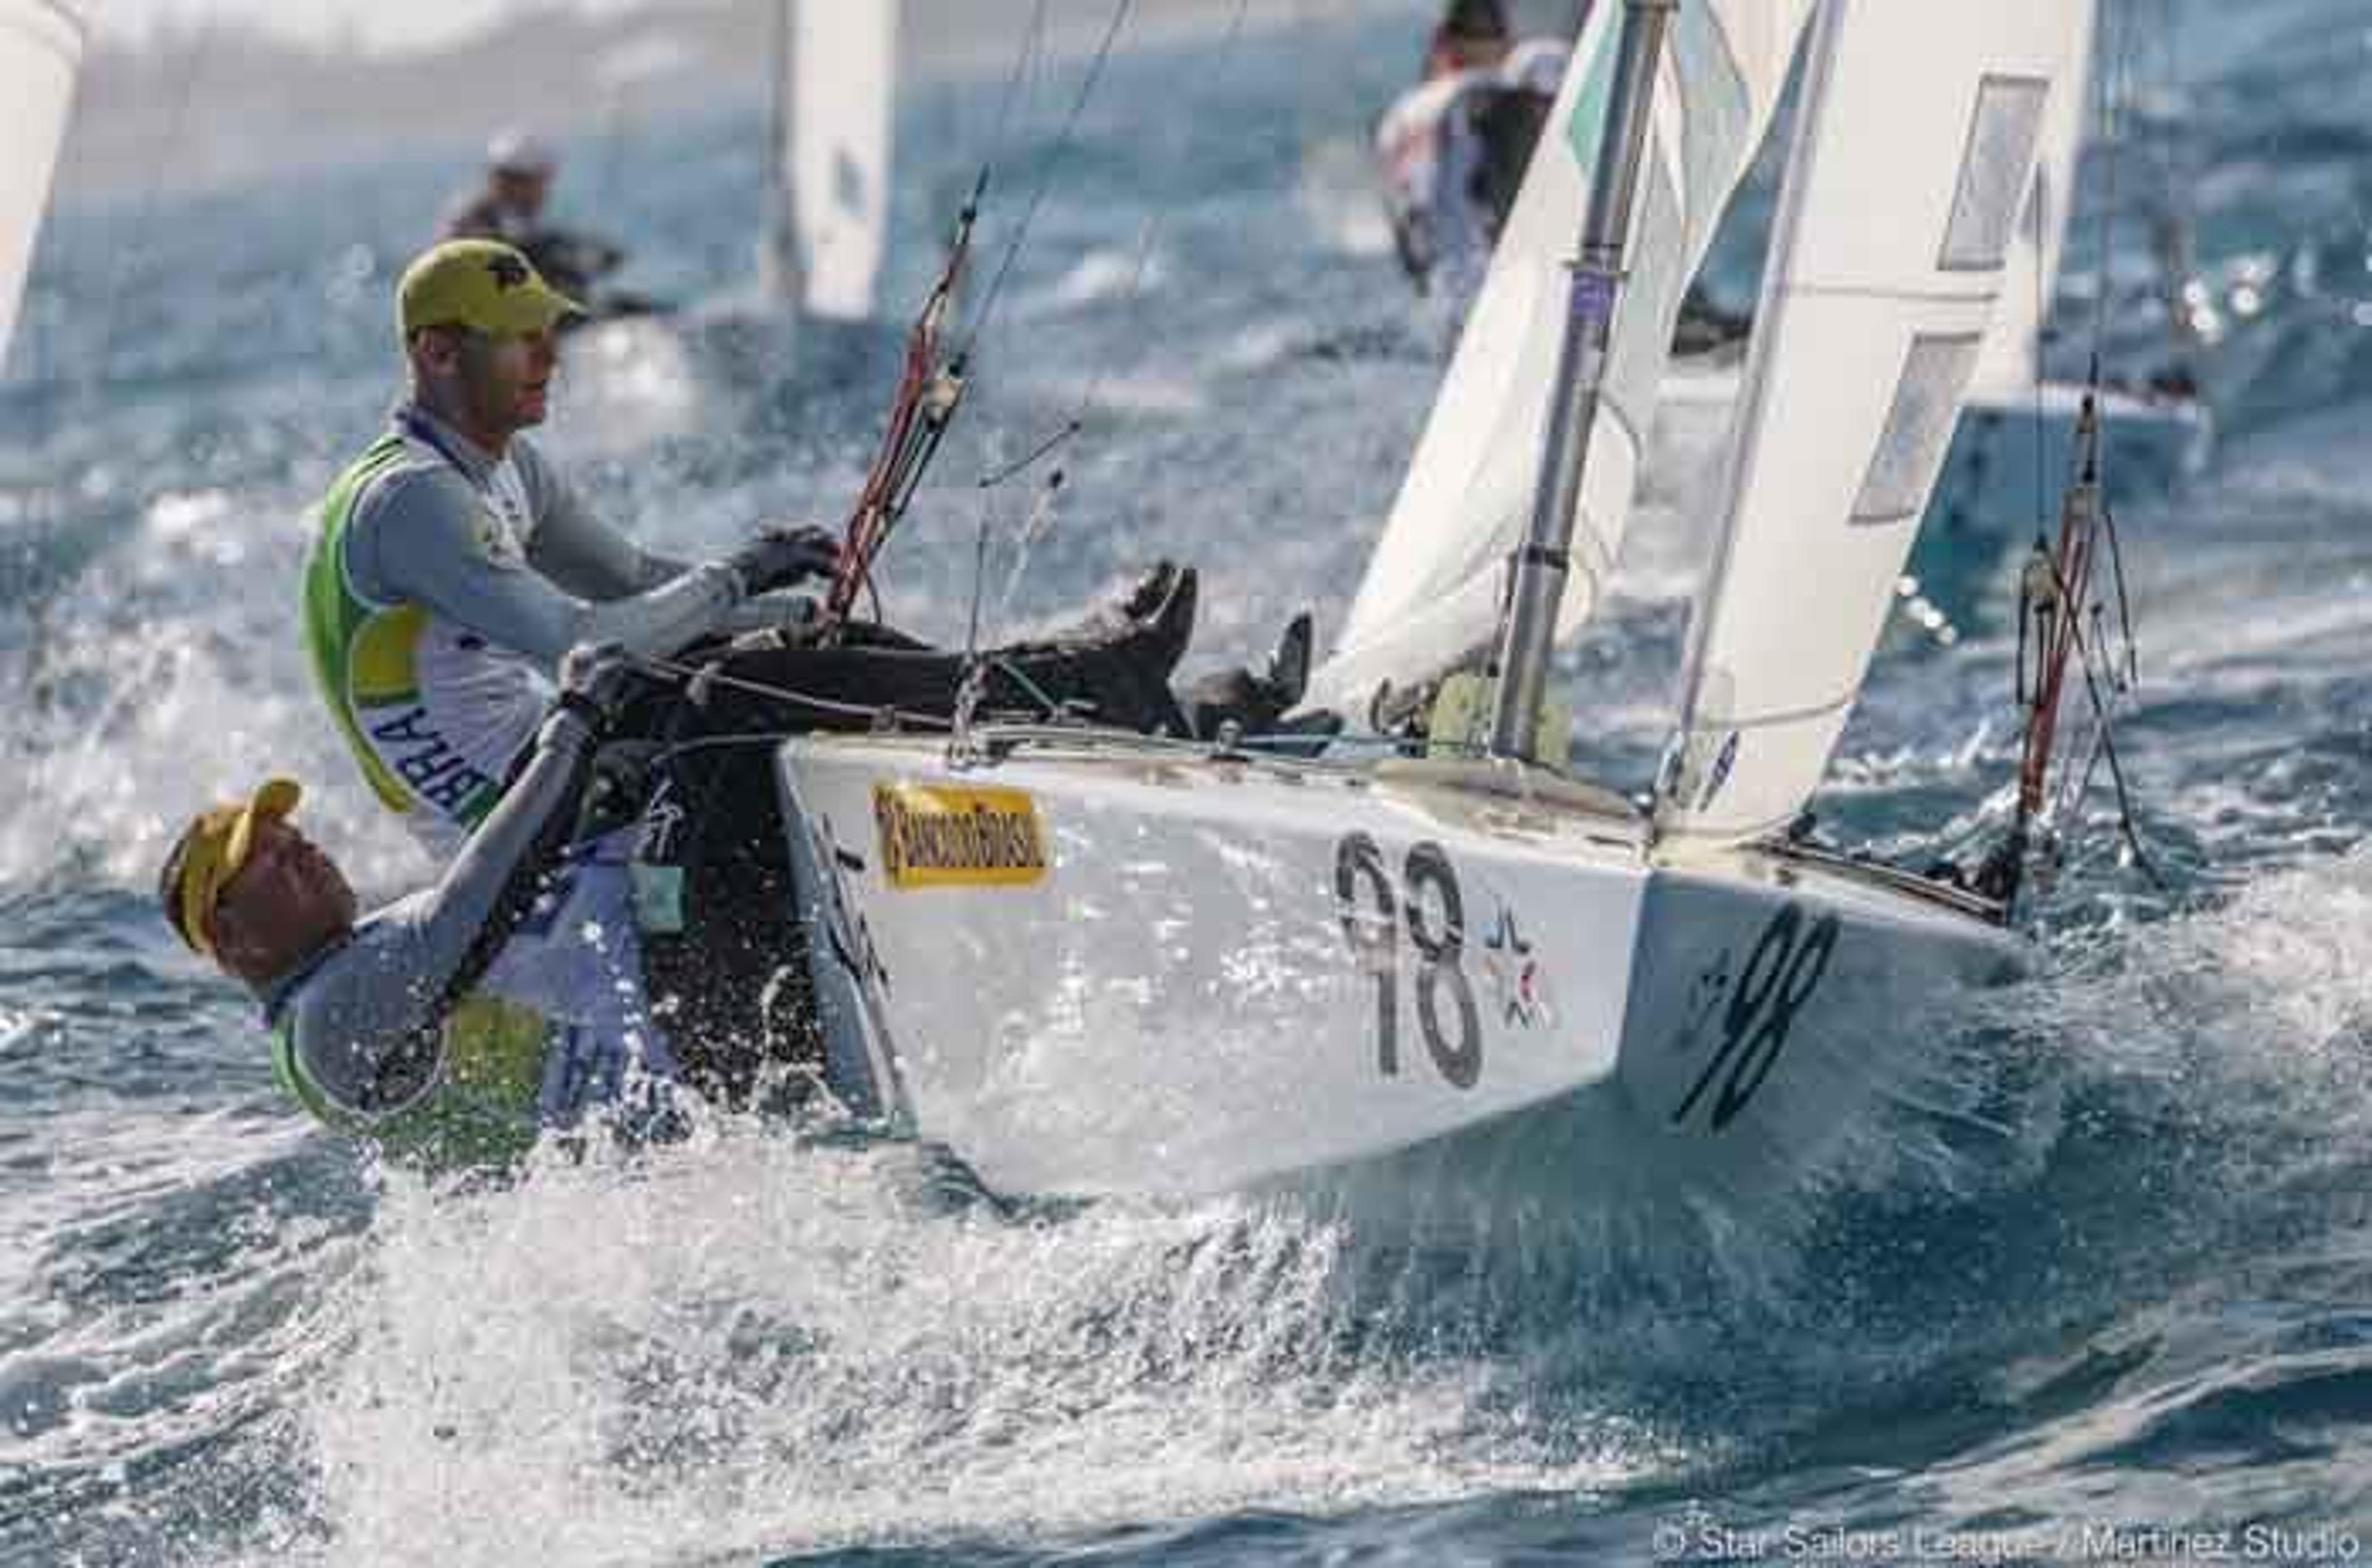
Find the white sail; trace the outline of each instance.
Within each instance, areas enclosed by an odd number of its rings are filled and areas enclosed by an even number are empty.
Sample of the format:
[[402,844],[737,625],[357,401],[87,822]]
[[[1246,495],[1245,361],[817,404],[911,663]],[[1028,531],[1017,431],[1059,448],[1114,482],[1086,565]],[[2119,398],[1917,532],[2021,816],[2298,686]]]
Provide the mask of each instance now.
[[[1362,716],[1379,685],[1413,686],[1455,667],[1492,643],[1509,552],[1520,542],[1532,504],[1577,234],[1602,133],[1622,7],[1601,4],[1590,17],[1420,443],[1334,653],[1312,676],[1308,702]],[[1568,636],[1589,614],[1611,569],[1625,525],[1636,470],[1684,287],[1702,261],[1722,212],[1766,129],[1811,0],[1692,0],[1675,17],[1659,78],[1631,252],[1634,264],[1613,326],[1610,367],[1595,430],[1560,628]]]
[[1696,612],[1681,692],[1680,729],[1659,797],[1657,822],[1666,835],[1746,838],[1788,824],[1816,787],[1854,703],[1982,349],[2052,104],[2083,89],[2064,0],[1999,0],[1948,6],[1887,0],[1821,0],[1732,445],[1723,531]]
[[0,0],[0,112],[6,133],[0,140],[0,362],[5,362],[41,215],[46,203],[85,41],[85,24],[76,8],[56,0]]
[[2086,86],[2096,26],[2096,0],[2064,0],[2060,19],[2067,33],[2069,90],[2054,91],[2046,112],[2029,198],[2008,256],[1999,303],[1971,388],[1971,397],[2014,405],[2021,396],[2030,397],[2040,375],[2038,343],[2057,290],[2061,261],[2088,106]]
[[783,45],[777,49],[774,120],[778,140],[763,262],[767,290],[815,317],[855,321],[872,316],[878,273],[886,250],[899,17],[899,0],[784,0]]

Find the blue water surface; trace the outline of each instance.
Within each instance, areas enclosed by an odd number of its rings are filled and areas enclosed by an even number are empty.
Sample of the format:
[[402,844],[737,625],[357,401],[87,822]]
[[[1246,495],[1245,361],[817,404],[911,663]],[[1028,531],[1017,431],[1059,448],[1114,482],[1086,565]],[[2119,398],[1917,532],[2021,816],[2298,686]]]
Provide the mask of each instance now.
[[[424,156],[141,200],[68,197],[51,222],[0,408],[0,1562],[87,1565],[1967,1562],[2360,1562],[2372,1523],[2372,226],[2362,127],[2372,122],[2372,29],[2360,0],[2214,6],[2116,6],[2184,43],[2125,56],[2145,91],[2122,122],[2120,180],[2096,148],[2080,194],[2068,296],[2149,274],[2146,202],[2189,213],[2221,338],[2201,361],[2223,437],[2204,475],[2122,507],[2143,657],[2119,752],[2156,884],[2129,865],[2104,804],[2046,901],[2041,970],[1973,1020],[1935,1104],[1906,1104],[1805,1187],[1647,1216],[1587,1190],[1521,1213],[1383,1230],[1288,1199],[1014,1207],[918,1147],[727,1124],[663,1159],[550,1159],[502,1191],[433,1190],[312,1129],[278,1098],[250,1002],[183,952],[153,914],[154,865],[187,812],[275,767],[308,781],[308,817],[375,898],[414,886],[426,865],[366,796],[308,687],[292,598],[309,505],[395,395],[388,293],[453,173]],[[909,85],[890,312],[921,297],[957,192],[987,147],[1002,149],[971,303],[1034,211],[980,343],[974,401],[884,571],[890,614],[929,635],[1039,629],[1167,552],[1202,566],[1204,610],[1189,671],[1256,656],[1297,606],[1337,626],[1433,391],[1365,180],[1361,138],[1413,58],[1408,6],[1227,43],[1123,40],[1069,147],[1053,156],[1082,62],[1046,67],[1001,115],[1002,79]],[[679,553],[724,548],[759,517],[839,517],[859,484],[886,393],[892,330],[828,362],[727,364],[661,328],[573,349],[548,439],[606,511]],[[1948,650],[1889,644],[1820,808],[1837,842],[1918,858],[1982,843],[2016,764],[2010,640],[1996,630]],[[746,282],[763,116],[753,95],[648,128],[621,150],[610,205],[576,214],[636,244],[635,284],[711,301]],[[1587,765],[1644,783],[1667,718],[1688,575],[1650,505],[1623,592],[1570,657]],[[1084,417],[1081,433],[1002,486],[975,482]],[[1059,465],[1052,529],[1021,559],[1015,540]]]

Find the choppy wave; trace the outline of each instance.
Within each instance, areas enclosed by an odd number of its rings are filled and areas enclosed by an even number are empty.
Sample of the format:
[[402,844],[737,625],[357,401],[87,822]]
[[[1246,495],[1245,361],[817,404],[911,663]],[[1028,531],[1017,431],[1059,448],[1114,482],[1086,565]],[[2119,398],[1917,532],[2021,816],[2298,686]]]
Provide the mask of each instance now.
[[[201,972],[150,915],[145,885],[183,813],[273,765],[308,779],[308,813],[375,895],[404,889],[423,865],[363,794],[310,693],[291,599],[308,505],[394,395],[383,297],[447,174],[420,161],[57,215],[0,403],[0,679],[9,690],[0,904],[0,1561],[99,1564],[930,1562],[1644,1561],[1680,1528],[2013,1531],[2235,1526],[2363,1530],[2372,1369],[2366,1135],[2372,1112],[2372,514],[2360,139],[2362,20],[2349,0],[2292,0],[2238,12],[2180,11],[2192,46],[2159,87],[2176,126],[2226,338],[2208,371],[2227,439],[2199,482],[2122,508],[2145,654],[2120,749],[2151,883],[2102,814],[2062,868],[2041,972],[2006,992],[1808,1181],[1784,1191],[1670,1194],[1601,1148],[1548,1167],[1590,1190],[1478,1206],[1440,1191],[1279,1193],[1201,1203],[1011,1206],[920,1148],[723,1123],[665,1158],[548,1159],[503,1191],[441,1190],[373,1168],[283,1107],[244,1000]],[[927,633],[959,630],[972,600],[975,531],[992,529],[991,619],[1032,628],[1168,552],[1204,572],[1197,665],[1258,654],[1301,602],[1337,621],[1432,389],[1394,273],[1349,213],[1342,152],[1408,65],[1409,37],[1372,19],[1217,64],[1192,48],[1120,63],[1014,272],[1009,313],[983,338],[971,432],[947,458],[891,566],[890,610]],[[599,501],[665,547],[710,548],[758,517],[831,517],[858,484],[881,390],[867,375],[727,370],[691,349],[572,365],[552,440]],[[1830,833],[1890,852],[1964,851],[1998,820],[2013,756],[2010,642],[1889,653],[1820,809]],[[737,288],[755,194],[756,109],[727,106],[622,149],[617,227],[679,241],[655,274],[719,298]],[[1571,656],[1592,765],[1644,779],[1664,723],[1690,565],[1653,506],[1614,609]],[[921,135],[931,167],[901,195],[897,299],[920,295],[963,150]],[[1052,526],[1002,595],[1042,468],[999,490],[973,483],[1085,412]],[[2140,224],[2109,230],[2121,274],[2146,261]],[[983,229],[991,255],[1010,238],[1018,196]]]

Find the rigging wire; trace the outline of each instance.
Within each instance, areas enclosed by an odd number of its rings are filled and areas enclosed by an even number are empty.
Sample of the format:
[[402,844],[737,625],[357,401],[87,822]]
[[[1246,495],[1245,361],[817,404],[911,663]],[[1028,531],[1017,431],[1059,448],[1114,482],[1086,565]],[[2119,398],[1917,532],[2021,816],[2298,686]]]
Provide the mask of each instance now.
[[[683,681],[689,700],[697,704],[710,689],[724,688],[783,704],[874,722],[890,710],[878,703],[855,703],[783,685],[725,673],[718,663],[692,664],[662,656],[630,656],[628,663],[645,673]],[[914,719],[945,728],[947,721],[913,710],[896,709],[895,715],[901,719]]]
[[1045,30],[1048,0],[1036,0],[1028,30],[1004,88],[990,139],[990,164],[1002,167],[1009,149],[1006,138],[1013,110],[1024,83],[1044,65]]
[[[944,364],[935,366],[937,334],[932,313],[948,309],[959,261],[952,259],[910,340],[909,365],[892,411],[890,431],[851,528],[852,552],[828,610],[835,619],[844,615],[858,584],[872,585],[871,565],[919,484],[962,395],[964,377],[981,339],[994,321],[1006,285],[1067,155],[1076,144],[1079,122],[1101,83],[1134,10],[1134,0],[1118,0],[1041,170],[1036,185],[960,342]],[[971,620],[975,643],[986,578],[985,536],[994,521],[986,494],[1041,463],[1081,432],[1102,395],[1110,370],[1105,366],[1093,377],[1071,416],[1017,459],[984,472],[975,482],[984,500]],[[1039,0],[1020,52],[1001,96],[996,141],[1001,147],[1022,84],[1044,54],[1046,0]],[[1142,226],[1124,296],[1133,321],[1141,317],[1146,276],[1170,212],[1166,206]],[[1008,601],[1020,578],[1029,543],[1044,531],[1065,475],[1059,467],[1052,472],[1025,522],[1005,598]],[[1213,68],[1223,72],[1233,60],[1245,30],[1250,0],[1237,0]],[[992,170],[985,166],[958,230],[957,256],[969,248],[971,231]],[[936,396],[940,406],[915,411],[925,396]]]
[[2094,718],[2094,750],[2080,776],[2082,786],[2065,804],[2071,812],[2088,788],[2097,762],[2106,761],[2119,807],[2118,830],[2134,862],[2156,889],[2165,893],[2170,887],[2140,837],[2132,795],[2114,741],[2113,707],[2121,690],[2111,682],[2109,696],[2104,699],[2099,670],[2099,638],[2095,637],[2087,648],[2080,632],[2076,633],[2079,654],[2079,664]]
[[1101,79],[1122,29],[1134,8],[1134,0],[1117,0],[1094,57],[1041,168],[1041,177],[983,296],[982,303],[957,351],[958,359],[968,359],[1002,296],[1003,289],[1052,185],[1056,169],[1075,141],[1078,122]]
[[[1071,414],[1019,458],[983,472],[975,484],[983,494],[983,517],[989,506],[984,495],[1033,468],[1084,432],[1101,398],[1111,370],[1108,360],[1099,366]],[[1122,296],[1133,339],[1140,336],[1145,282],[1161,236],[1175,208],[1165,203],[1141,226],[1129,276]],[[1001,608],[1009,607],[1026,569],[1029,547],[1051,528],[1052,505],[1067,477],[1064,469],[1051,470],[1017,538],[1015,558],[1004,591]],[[1214,75],[1224,75],[1235,58],[1244,34],[1250,0],[1238,0],[1211,68]],[[975,606],[984,588],[984,566],[974,587]]]
[[[1054,180],[1054,171],[1076,139],[1079,120],[1103,75],[1134,0],[1118,0],[1081,87],[1042,168],[1041,178],[972,322],[953,354],[941,358],[940,336],[956,308],[956,292],[970,254],[975,223],[994,170],[984,165],[959,220],[947,261],[909,332],[905,363],[882,442],[847,528],[847,545],[825,607],[828,626],[844,621],[860,591],[873,587],[872,564],[901,520],[962,400],[971,357]],[[1041,30],[1036,20],[1007,88],[1006,110],[1036,49]]]
[[[1144,283],[1162,233],[1175,208],[1167,203],[1159,206],[1141,228],[1140,239],[1124,297],[1132,330],[1141,321]],[[1234,57],[1243,35],[1250,0],[1238,0],[1212,69],[1215,76],[1224,76]],[[1082,430],[1099,398],[1111,369],[1109,361],[1099,366],[1065,430],[1070,436]]]
[[[967,647],[967,659],[977,660],[977,633],[987,587],[988,540],[994,515],[992,493],[1040,463],[1083,433],[1110,374],[1109,362],[1099,365],[1070,416],[1017,459],[984,471],[976,482],[982,507],[971,602],[973,641]],[[1012,562],[997,605],[999,619],[1008,612],[1025,575],[1033,545],[1052,528],[1054,506],[1067,477],[1064,468],[1052,469],[1015,535]],[[1151,260],[1172,207],[1165,203],[1142,226],[1123,298],[1133,338],[1142,317],[1144,288]],[[1233,60],[1243,33],[1250,0],[1238,0],[1213,66],[1215,74],[1223,74]],[[975,661],[967,670],[964,691],[970,700],[959,704],[957,727],[959,743],[969,737],[972,710],[984,681],[985,670]]]
[[2129,19],[2119,27],[2120,6],[2109,4],[2102,6],[2103,67],[2099,84],[2099,133],[2107,165],[2099,228],[2099,251],[2096,262],[2097,281],[2087,382],[2096,395],[2100,387],[2100,349],[2106,336],[2118,193],[2118,176],[2124,154],[2121,143],[2121,96],[2131,77],[2130,52],[2134,47],[2134,29]]
[[2047,528],[2049,514],[2048,434],[2046,426],[2043,360],[2048,315],[2052,303],[2042,238],[2051,231],[2047,204],[2054,193],[2039,175],[2034,186],[2034,243],[2032,341],[2035,511],[2038,540]]
[[[2119,801],[2119,830],[2137,864],[2156,886],[2166,887],[2139,835],[2132,797],[2112,736],[2117,706],[2138,685],[2138,664],[2121,540],[2102,475],[2099,405],[2117,190],[2120,83],[2127,79],[2134,29],[2120,28],[2112,7],[2104,17],[2099,133],[2108,162],[2099,227],[2098,278],[2086,385],[2056,547],[2040,531],[2021,583],[2015,697],[2026,710],[2016,816],[2011,830],[1980,877],[2006,910],[2017,895],[2034,830],[2051,834],[2076,810],[2101,761],[2107,761]],[[2071,656],[2085,688],[2094,726],[2091,754],[2080,768],[2049,778],[2059,738],[2058,718]],[[2111,650],[2104,629],[2110,602],[2116,610],[2119,648]],[[2029,629],[2035,638],[2032,690],[2027,686]],[[2102,552],[2108,557],[2106,595],[2098,564]],[[2084,623],[2088,615],[2095,629],[2087,638]]]

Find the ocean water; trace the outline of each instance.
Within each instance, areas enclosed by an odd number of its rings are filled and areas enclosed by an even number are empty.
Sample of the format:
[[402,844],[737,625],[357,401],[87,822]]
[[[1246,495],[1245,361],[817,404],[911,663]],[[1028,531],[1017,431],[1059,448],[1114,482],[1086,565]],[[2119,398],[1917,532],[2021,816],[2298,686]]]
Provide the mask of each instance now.
[[[1951,1109],[1906,1107],[1802,1190],[1658,1225],[1588,1191],[1516,1223],[1389,1235],[1285,1199],[1017,1206],[921,1147],[727,1122],[661,1159],[548,1160],[503,1191],[443,1191],[377,1167],[281,1103],[249,1002],[180,950],[152,912],[155,862],[192,808],[275,767],[308,781],[308,817],[374,898],[413,886],[424,865],[366,797],[308,686],[291,600],[308,505],[394,395],[387,291],[453,172],[423,157],[200,192],[68,198],[51,224],[0,411],[0,1562],[62,1565],[1919,1562],[2359,1562],[2372,1546],[2372,20],[2358,0],[2124,7],[2148,114],[2128,117],[2118,220],[2102,226],[2106,163],[2087,167],[2068,294],[2147,273],[2139,170],[2157,169],[2192,214],[2224,337],[2204,362],[2223,437],[2205,474],[2122,505],[2143,675],[2120,741],[2154,883],[2126,865],[2105,819],[2078,841],[2046,907],[2041,964],[1955,1043]],[[1120,54],[1058,156],[1080,63],[1032,71],[1004,110],[1002,81],[913,88],[890,300],[919,298],[950,198],[987,147],[1001,155],[981,252],[993,264],[1035,211],[982,341],[973,403],[885,572],[894,617],[955,637],[977,601],[993,635],[1044,626],[1170,552],[1205,574],[1193,668],[1255,656],[1300,604],[1336,625],[1432,391],[1364,185],[1356,143],[1415,52],[1402,6],[1359,23]],[[823,364],[726,366],[662,330],[594,339],[573,353],[548,438],[609,513],[678,552],[721,548],[759,517],[837,517],[858,483],[886,395],[888,335]],[[1953,648],[1889,647],[1820,808],[1838,841],[1913,857],[1981,843],[2014,767],[2009,643],[1996,627]],[[741,282],[757,197],[754,101],[647,130],[576,213],[640,246],[634,283],[697,299]],[[1587,765],[1644,781],[1666,717],[1687,580],[1684,527],[1648,507],[1621,598],[1569,659]],[[1004,485],[977,483],[1085,413],[1082,435]],[[1053,466],[1065,477],[1042,540],[1016,546]]]

